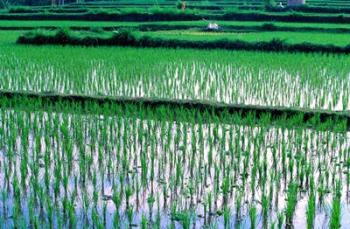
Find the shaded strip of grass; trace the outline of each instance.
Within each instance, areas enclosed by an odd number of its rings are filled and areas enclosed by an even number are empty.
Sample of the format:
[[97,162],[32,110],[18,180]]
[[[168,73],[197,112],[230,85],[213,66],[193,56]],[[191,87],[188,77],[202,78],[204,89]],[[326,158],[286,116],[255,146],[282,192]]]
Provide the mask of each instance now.
[[33,14],[28,13],[24,14],[20,13],[16,14],[13,13],[9,14],[0,14],[0,20],[73,20],[96,21],[154,21],[180,21],[197,20],[201,20],[204,15],[195,14],[191,13],[185,13],[176,11],[172,11],[164,10],[156,13],[140,12],[122,12],[108,11],[80,13],[31,13]]
[[[265,23],[261,25],[225,25],[220,27],[219,32],[266,32],[270,31],[293,32],[310,32],[333,33],[350,33],[350,28],[327,28],[307,26],[294,27],[292,26],[279,26],[272,23]],[[193,25],[184,23],[180,25],[169,25],[163,24],[152,23],[148,24],[142,24],[130,26],[119,25],[113,26],[88,26],[90,25],[82,26],[70,26],[66,28],[73,30],[81,30],[83,31],[92,30],[97,28],[106,31],[113,31],[117,29],[130,29],[142,31],[159,31],[182,30],[195,29],[197,30],[208,31],[205,26],[201,25]],[[34,30],[38,29],[47,30],[54,30],[59,29],[63,26],[36,26],[34,22],[32,26],[0,26],[0,30]]]
[[18,38],[17,43],[22,44],[28,44],[43,45],[48,44],[71,45],[96,46],[98,45],[113,46],[155,47],[174,48],[216,49],[243,50],[286,52],[311,52],[334,53],[350,53],[350,44],[346,46],[338,46],[330,44],[317,44],[306,42],[294,44],[290,44],[280,39],[273,39],[269,41],[265,41],[249,42],[241,40],[233,40],[223,39],[212,41],[201,41],[157,38],[148,36],[137,36],[133,33],[129,31],[123,31],[112,33],[83,33],[77,35],[66,29],[60,29],[54,33],[50,33],[43,31],[36,31],[23,34]]
[[306,22],[329,23],[350,23],[350,17],[343,14],[321,15],[323,14],[311,14],[290,12],[282,13],[274,13],[262,11],[244,12],[235,11],[222,13],[204,12],[194,12],[190,11],[186,12],[166,9],[161,9],[154,12],[131,12],[101,11],[81,13],[24,13],[6,13],[0,14],[0,20],[73,20],[96,21],[143,21],[141,22],[150,21],[186,21],[207,19],[208,20],[220,20],[252,21],[269,21],[292,22]]
[[330,7],[314,6],[303,5],[299,6],[289,7],[284,8],[278,7],[267,7],[267,11],[272,12],[291,12],[289,11],[308,13],[327,13],[331,14],[334,13],[339,14],[346,13],[350,13],[350,8],[348,7]]
[[[32,102],[39,102],[45,109],[51,106],[63,104],[80,105],[82,109],[87,109],[91,108],[90,112],[98,110],[98,107],[103,108],[115,105],[130,106],[135,106],[144,109],[161,110],[165,108],[175,110],[186,110],[190,112],[197,112],[201,114],[214,114],[221,117],[225,117],[236,113],[240,117],[247,117],[247,125],[249,122],[268,123],[275,121],[278,125],[282,125],[290,128],[297,127],[304,127],[313,128],[321,130],[332,130],[338,132],[342,132],[350,130],[350,115],[346,112],[335,112],[323,110],[316,110],[296,108],[276,107],[259,106],[255,105],[233,104],[228,104],[196,100],[182,100],[168,99],[146,98],[113,97],[105,96],[90,96],[69,94],[71,95],[50,92],[46,93],[41,93],[21,91],[10,91],[0,90],[0,98],[7,101],[0,103],[0,107],[5,106],[18,106],[17,104],[25,103],[24,107]],[[95,106],[88,106],[93,103]],[[113,109],[110,110],[113,114]]]

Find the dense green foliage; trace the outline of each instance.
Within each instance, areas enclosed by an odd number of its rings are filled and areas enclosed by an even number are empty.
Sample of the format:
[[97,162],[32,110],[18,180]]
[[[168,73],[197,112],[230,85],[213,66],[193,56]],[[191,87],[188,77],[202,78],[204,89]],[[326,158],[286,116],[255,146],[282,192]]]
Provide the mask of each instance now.
[[83,45],[87,46],[106,45],[125,46],[148,47],[179,48],[215,49],[244,50],[269,51],[308,52],[350,53],[350,44],[346,46],[338,46],[330,44],[317,44],[308,42],[300,43],[287,43],[282,40],[273,38],[269,41],[263,41],[249,42],[242,40],[217,39],[212,41],[203,40],[179,39],[174,39],[160,38],[148,36],[135,36],[131,31],[119,31],[112,33],[103,32],[95,33],[73,33],[70,31],[61,29],[54,33],[39,31],[30,32],[23,35],[18,38],[17,42],[21,44],[35,44],[39,45],[48,44],[73,45]]
[[[179,30],[189,30],[189,32],[196,30],[209,32],[207,28],[209,22],[203,21],[189,21],[147,22],[122,22],[100,21],[24,21],[0,20],[0,30],[11,30],[56,29],[62,27],[70,28],[74,30],[87,30],[93,28],[99,28],[110,31],[122,28],[132,28],[133,30],[148,31]],[[237,32],[245,32],[251,34],[252,32],[275,31],[294,32],[294,33],[303,32],[307,32],[308,36],[315,36],[312,32],[323,33],[350,33],[350,25],[344,24],[310,23],[277,22],[270,23],[268,22],[256,22],[234,21],[215,21],[219,26],[218,32],[222,33]],[[333,36],[326,37],[334,42]],[[293,33],[288,34],[293,35]]]
[[128,11],[107,11],[105,10],[91,11],[84,13],[63,13],[59,14],[53,13],[13,14],[0,14],[0,20],[83,20],[106,21],[164,21],[175,20],[179,21],[184,20],[201,20],[204,18],[211,20],[222,20],[257,21],[270,21],[293,22],[313,22],[336,23],[350,23],[350,17],[347,15],[333,15],[293,13],[274,13],[274,14],[258,11],[254,12],[244,11],[243,12],[237,11],[227,12],[223,14],[216,14],[201,12],[182,11],[170,9],[155,9],[151,12],[143,11],[126,12]]
[[[207,30],[208,22],[202,21],[180,21],[158,22],[124,22],[76,21],[22,21],[0,20],[0,30],[36,30],[34,29],[51,30],[58,29],[62,27],[68,28],[72,30],[99,30],[112,31],[123,28],[147,32],[148,31],[156,31],[154,32],[177,30],[178,35],[183,35],[201,31],[204,32],[211,32]],[[250,35],[254,32],[294,32],[292,33],[288,33],[289,37],[293,37],[296,33],[304,33],[304,40],[308,40],[310,36],[314,37],[311,39],[315,42],[315,36],[321,37],[329,43],[338,41],[336,39],[341,34],[346,40],[348,45],[349,42],[345,33],[350,33],[350,26],[346,24],[303,23],[285,23],[277,22],[271,23],[263,22],[217,21],[220,29],[215,33],[200,34],[202,38],[208,39],[209,37],[203,35],[227,35],[228,39],[234,33],[239,36]],[[319,33],[327,33],[332,34],[339,33],[334,36],[327,36]],[[277,33],[270,33],[270,37],[276,36]],[[262,33],[259,35],[267,35]]]

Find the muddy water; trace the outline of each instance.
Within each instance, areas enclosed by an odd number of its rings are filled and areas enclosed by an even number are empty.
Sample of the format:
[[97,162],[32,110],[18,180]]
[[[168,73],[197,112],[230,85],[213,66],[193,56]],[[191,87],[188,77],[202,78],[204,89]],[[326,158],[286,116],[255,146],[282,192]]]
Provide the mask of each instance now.
[[[121,228],[140,227],[142,215],[151,227],[158,225],[162,228],[172,225],[176,228],[182,228],[184,223],[183,218],[189,216],[191,228],[201,228],[205,225],[224,229],[224,219],[222,212],[225,205],[229,211],[229,227],[251,228],[249,210],[252,205],[257,208],[256,227],[278,225],[278,215],[285,215],[287,192],[290,183],[296,183],[299,189],[293,220],[294,228],[305,228],[311,176],[315,180],[316,203],[315,228],[328,228],[332,207],[335,182],[339,180],[342,184],[341,199],[341,223],[343,228],[350,224],[350,220],[347,178],[347,163],[350,152],[350,133],[323,132],[310,129],[290,129],[271,127],[262,127],[222,124],[219,119],[217,123],[183,122],[175,122],[141,118],[128,118],[115,116],[79,115],[37,112],[32,113],[9,110],[0,110],[0,186],[2,191],[0,200],[0,213],[2,225],[9,227],[16,225],[31,225],[36,220],[42,225],[56,227],[81,227],[85,225],[113,228],[117,210]],[[262,196],[269,198],[267,219],[263,218]],[[114,194],[122,199],[118,211],[112,199]],[[133,209],[132,222],[128,221],[127,206]],[[224,196],[223,187],[225,179],[229,182],[228,193]],[[69,215],[66,205],[67,199],[73,208]],[[127,202],[126,189],[132,190]],[[319,190],[324,190],[324,196],[321,201]],[[149,203],[150,199],[155,199],[151,208]],[[285,219],[281,227],[286,227]]]

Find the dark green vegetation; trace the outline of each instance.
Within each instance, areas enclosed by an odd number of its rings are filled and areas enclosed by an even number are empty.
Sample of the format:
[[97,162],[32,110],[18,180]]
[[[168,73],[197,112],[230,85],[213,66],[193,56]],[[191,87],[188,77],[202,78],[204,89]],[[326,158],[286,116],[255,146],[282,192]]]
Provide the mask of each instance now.
[[[154,31],[172,31],[177,30],[181,31],[185,30],[209,32],[206,28],[209,22],[201,21],[182,21],[160,22],[101,22],[97,21],[93,22],[83,21],[22,21],[0,20],[0,30],[33,30],[37,29],[46,30],[52,30],[62,28],[70,29],[75,31],[84,30],[86,31],[91,30],[97,30],[112,31],[120,29],[126,29],[137,30],[145,32]],[[342,24],[302,23],[304,24],[296,23],[279,23],[277,22],[273,23],[257,22],[227,21],[217,21],[221,28],[217,31],[222,33],[243,32],[247,33],[258,32],[270,32],[274,31],[287,32],[308,32],[327,33],[331,34],[338,33],[350,33],[350,26]]]
[[[200,20],[204,19],[211,20],[228,20],[255,21],[314,22],[337,23],[350,23],[350,3],[347,8],[345,2],[341,2],[339,7],[331,7],[313,6],[311,2],[309,6],[280,8],[275,6],[270,6],[266,8],[263,0],[255,2],[238,0],[234,1],[189,1],[186,5],[186,10],[179,10],[177,1],[140,1],[130,2],[126,1],[112,2],[101,2],[82,4],[61,5],[59,8],[51,8],[47,6],[38,6],[34,8],[19,6],[8,7],[0,13],[0,19],[6,20],[86,20],[109,21],[139,21]],[[4,1],[12,1],[10,0],[1,0]]]
[[181,48],[212,49],[244,50],[267,51],[309,52],[318,52],[341,53],[350,53],[350,44],[346,46],[338,46],[330,44],[318,44],[307,42],[291,44],[279,39],[272,39],[269,41],[264,41],[250,42],[242,40],[238,40],[219,39],[211,41],[202,40],[180,39],[170,39],[147,36],[135,36],[131,31],[117,31],[113,33],[103,32],[94,33],[90,32],[84,33],[82,32],[74,34],[68,30],[63,30],[61,29],[54,33],[50,33],[43,31],[29,32],[19,37],[17,41],[20,44],[34,44],[38,45],[49,44],[72,45],[80,45],[91,46],[104,45],[146,47]]
[[[294,109],[260,106],[231,105],[219,103],[214,103],[189,100],[170,100],[135,98],[119,97],[97,96],[65,95],[66,94],[44,93],[12,92],[13,91],[0,91],[0,97],[9,99],[4,103],[6,107],[16,107],[16,103],[24,103],[18,101],[25,100],[29,103],[36,102],[43,107],[55,107],[54,104],[59,104],[69,106],[69,104],[80,105],[84,113],[96,112],[97,114],[102,113],[102,109],[109,110],[113,113],[112,107],[116,105],[123,106],[135,107],[141,111],[144,109],[154,110],[155,113],[164,109],[173,110],[184,111],[192,113],[216,115],[223,120],[230,120],[229,116],[234,114],[243,120],[247,120],[247,125],[259,125],[261,121],[266,124],[288,127],[302,127],[313,128],[321,130],[332,130],[336,132],[345,132],[350,129],[350,115],[346,112],[333,112],[318,110]],[[95,110],[83,109],[88,108],[92,103]],[[56,112],[60,110],[56,108]]]
[[129,10],[115,11],[112,10],[108,11],[97,11],[78,13],[36,13],[16,14],[6,13],[0,14],[0,19],[3,20],[81,20],[104,21],[169,21],[173,20],[177,21],[192,20],[200,20],[204,19],[211,20],[220,20],[229,21],[233,20],[248,21],[274,21],[287,22],[291,21],[298,22],[313,22],[317,23],[321,22],[326,23],[350,23],[350,16],[346,14],[335,15],[333,14],[309,14],[285,12],[272,13],[268,13],[264,11],[229,11],[222,14],[215,14],[208,12],[186,11],[182,11],[174,9],[160,9],[156,8],[145,11],[141,9],[140,11],[127,11]]
[[[52,8],[41,7],[29,8],[36,12],[27,12],[23,13],[9,10],[0,15],[0,19],[17,20],[16,24],[0,26],[1,30],[26,30],[39,28],[45,31],[40,31],[22,36],[18,41],[22,43],[42,44],[47,43],[53,44],[106,45],[126,45],[142,47],[152,47],[213,48],[266,51],[316,52],[349,53],[350,45],[346,33],[350,32],[348,24],[350,17],[346,14],[336,14],[320,10],[316,13],[298,12],[302,9],[309,9],[313,7],[306,6],[294,8],[289,7],[281,9],[276,6],[254,10],[243,10],[239,8],[227,8],[219,10],[211,9],[199,9],[187,8],[183,10],[172,7],[171,2],[155,4],[151,3],[147,4],[139,2],[139,8],[131,8],[122,3],[106,3],[104,8],[96,8],[97,4],[79,4],[62,7],[61,11],[51,12]],[[18,20],[40,20],[61,20],[61,23],[55,23],[39,26],[35,23],[23,26]],[[95,26],[84,25],[80,22],[81,26],[67,25],[64,20],[80,21],[78,20],[94,21]],[[219,27],[217,36],[205,27],[210,22],[218,22]],[[87,31],[86,35],[69,32],[66,28],[63,33],[59,28],[66,24],[70,29]],[[108,33],[103,31],[115,31],[124,29],[132,30],[133,34],[127,35],[127,41],[123,40],[126,33]],[[201,6],[212,3],[193,2],[196,5]],[[57,35],[45,30],[58,29]],[[198,31],[203,31],[202,37],[196,36]],[[171,33],[160,33],[160,31],[171,31]],[[138,32],[144,32],[139,35],[133,35]],[[143,23],[151,20],[152,23]],[[69,13],[70,10],[78,12]],[[324,27],[322,23],[328,23]]]
[[201,1],[149,0],[87,1],[60,1],[0,0],[0,51],[0,228],[84,228],[88,224],[92,228],[272,228],[348,228],[350,216],[348,197],[350,182],[350,57],[347,53],[350,49],[350,2],[343,0],[307,0],[307,5],[296,7],[280,7],[278,1],[266,0],[215,0]]

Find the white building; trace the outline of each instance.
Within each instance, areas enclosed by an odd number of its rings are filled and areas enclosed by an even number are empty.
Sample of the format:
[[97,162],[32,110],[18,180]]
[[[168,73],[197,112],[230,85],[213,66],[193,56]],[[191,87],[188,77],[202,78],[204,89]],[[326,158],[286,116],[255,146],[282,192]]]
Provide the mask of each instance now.
[[207,27],[208,30],[218,30],[219,28],[218,24],[214,23],[209,23]]

